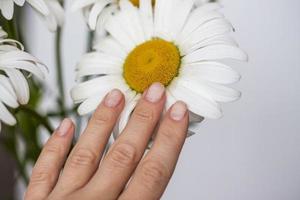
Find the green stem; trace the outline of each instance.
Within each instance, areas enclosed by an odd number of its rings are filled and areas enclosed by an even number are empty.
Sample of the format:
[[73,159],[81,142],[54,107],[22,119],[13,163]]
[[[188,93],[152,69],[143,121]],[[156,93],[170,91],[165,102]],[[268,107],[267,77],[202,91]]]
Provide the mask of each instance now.
[[4,29],[7,33],[8,34],[8,38],[18,40],[18,38],[15,25],[14,21],[14,17],[12,20],[7,20],[0,18],[0,24]]
[[20,106],[17,110],[17,112],[19,111],[23,111],[28,114],[30,115],[39,121],[49,132],[51,135],[54,131],[54,130],[51,126],[47,118],[45,117],[44,117],[36,111],[28,107],[24,106]]
[[65,95],[64,86],[63,71],[61,55],[61,41],[62,31],[60,27],[58,27],[56,34],[55,48],[56,62],[57,83],[58,84],[59,92],[59,97],[58,101],[61,114],[60,116],[63,118],[66,116],[65,105]]

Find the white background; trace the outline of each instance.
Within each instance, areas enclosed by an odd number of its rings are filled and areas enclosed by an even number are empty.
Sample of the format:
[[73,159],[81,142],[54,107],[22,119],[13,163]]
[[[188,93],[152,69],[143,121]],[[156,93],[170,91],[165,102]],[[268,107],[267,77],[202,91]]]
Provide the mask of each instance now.
[[[164,196],[163,200],[179,200],[183,199],[196,200],[300,200],[300,194],[300,37],[300,0],[222,0],[224,7],[223,11],[237,29],[235,36],[240,45],[249,55],[250,60],[248,64],[239,64],[234,68],[242,74],[243,79],[235,86],[243,92],[243,96],[240,101],[224,105],[224,118],[215,121],[211,120],[207,121],[200,126],[198,134],[187,141],[176,171]],[[85,50],[86,42],[86,27],[80,13],[72,13],[68,11],[65,29],[63,46],[64,56],[65,78],[67,82],[67,91],[74,85],[74,66]],[[30,51],[46,63],[50,69],[50,77],[47,81],[53,87],[53,92],[57,91],[54,85],[55,70],[53,60],[53,34],[49,33],[42,22],[35,14],[31,12],[23,26],[28,29],[27,39]],[[71,104],[68,93],[66,96]]]

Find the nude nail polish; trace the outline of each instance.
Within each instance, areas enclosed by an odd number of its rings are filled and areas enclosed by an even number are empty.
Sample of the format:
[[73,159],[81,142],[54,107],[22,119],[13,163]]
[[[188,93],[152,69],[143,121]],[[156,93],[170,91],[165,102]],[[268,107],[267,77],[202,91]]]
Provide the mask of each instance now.
[[172,107],[170,112],[170,116],[173,120],[177,121],[181,121],[183,119],[187,112],[187,105],[183,102],[179,101],[175,103]]

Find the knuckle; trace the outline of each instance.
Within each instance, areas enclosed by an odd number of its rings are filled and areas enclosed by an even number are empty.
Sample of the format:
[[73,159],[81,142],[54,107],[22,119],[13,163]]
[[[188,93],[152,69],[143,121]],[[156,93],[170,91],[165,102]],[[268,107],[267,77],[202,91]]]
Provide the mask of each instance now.
[[153,110],[152,110],[148,108],[144,108],[138,107],[140,108],[136,108],[136,111],[135,109],[134,114],[138,120],[145,122],[152,121],[154,117],[154,115]]
[[96,124],[107,124],[109,122],[113,121],[113,113],[111,112],[107,112],[99,111],[99,110],[95,112],[94,115],[94,120]]
[[59,154],[61,153],[63,148],[60,146],[56,144],[48,144],[50,145],[46,145],[44,149],[45,154]]
[[166,143],[174,144],[178,144],[182,143],[183,140],[184,142],[184,138],[185,138],[183,133],[179,133],[181,132],[177,129],[173,129],[169,128],[172,126],[168,126],[168,127],[163,128],[160,132],[159,134],[161,135],[164,141],[166,141]]
[[97,155],[89,149],[85,148],[78,148],[71,157],[70,161],[70,165],[74,167],[83,166],[90,166],[94,165],[97,160]]
[[46,183],[51,182],[51,178],[50,174],[46,172],[48,170],[34,170],[30,179],[30,184],[33,185],[44,183]]
[[141,168],[141,174],[144,185],[150,190],[157,190],[155,189],[162,186],[169,181],[169,173],[166,167],[161,163],[157,161],[152,161],[148,160],[150,161],[146,161]]
[[120,145],[116,145],[114,149],[113,148],[110,157],[110,159],[113,165],[113,167],[122,168],[124,168],[132,166],[136,163],[136,149],[133,145],[129,144],[118,144]]

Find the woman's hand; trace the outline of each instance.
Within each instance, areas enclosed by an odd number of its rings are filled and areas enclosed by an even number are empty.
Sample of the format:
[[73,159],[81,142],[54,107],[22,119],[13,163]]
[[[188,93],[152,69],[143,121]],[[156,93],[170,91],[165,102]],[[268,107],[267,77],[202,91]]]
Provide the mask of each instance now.
[[76,145],[68,156],[75,128],[71,120],[65,119],[46,144],[34,168],[25,199],[30,200],[40,200],[44,199],[57,200],[77,200],[87,200],[91,199],[112,200],[118,199],[125,200],[149,200],[160,199],[172,175],[187,134],[188,120],[187,106],[182,102],[175,103],[165,115],[159,127],[151,150],[143,157],[146,148],[160,118],[166,100],[164,87],[160,83],[155,83],[145,92],[135,109],[126,127],[116,142],[112,145],[107,154],[103,157],[105,148],[113,128],[124,106],[124,97],[120,91],[114,90],[109,93],[98,107]]

